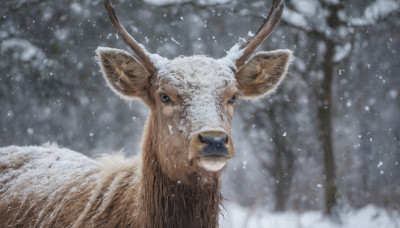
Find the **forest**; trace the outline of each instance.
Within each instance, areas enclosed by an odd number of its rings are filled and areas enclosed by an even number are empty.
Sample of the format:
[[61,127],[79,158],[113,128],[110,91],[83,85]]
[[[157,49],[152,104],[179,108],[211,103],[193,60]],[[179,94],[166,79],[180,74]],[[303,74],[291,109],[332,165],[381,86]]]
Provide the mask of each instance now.
[[[288,225],[267,225],[262,220],[270,213],[294,220],[299,216],[314,211],[341,224],[351,227],[344,217],[352,211],[364,211],[367,215],[385,217],[384,227],[400,227],[400,76],[400,0],[286,0],[282,20],[273,33],[257,50],[291,49],[294,54],[288,74],[278,89],[268,97],[251,102],[242,99],[236,104],[232,128],[236,157],[228,162],[228,167],[223,176],[222,191],[225,199],[227,227],[234,227],[235,215],[242,218],[237,227],[292,227]],[[122,150],[129,156],[138,153],[144,124],[149,112],[147,107],[139,101],[125,101],[114,95],[106,85],[95,57],[95,49],[100,46],[129,50],[111,24],[101,0],[52,1],[48,0],[6,0],[0,10],[0,146],[17,145],[38,145],[54,143],[91,156]],[[272,0],[114,0],[114,5],[122,22],[130,33],[150,52],[172,59],[178,56],[205,55],[220,59],[236,43],[253,36],[267,14]]]

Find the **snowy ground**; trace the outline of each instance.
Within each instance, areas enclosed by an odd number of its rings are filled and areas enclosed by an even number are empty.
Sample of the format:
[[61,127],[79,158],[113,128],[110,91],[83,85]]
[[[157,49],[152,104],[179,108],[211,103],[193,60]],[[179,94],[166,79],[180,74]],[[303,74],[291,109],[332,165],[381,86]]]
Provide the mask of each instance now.
[[400,216],[398,212],[389,211],[372,206],[367,206],[358,210],[350,210],[347,212],[341,214],[341,223],[336,222],[323,216],[321,212],[314,211],[302,213],[289,212],[281,213],[277,213],[260,210],[249,213],[249,209],[233,204],[225,204],[226,211],[225,217],[220,219],[222,228],[294,228],[400,228]]

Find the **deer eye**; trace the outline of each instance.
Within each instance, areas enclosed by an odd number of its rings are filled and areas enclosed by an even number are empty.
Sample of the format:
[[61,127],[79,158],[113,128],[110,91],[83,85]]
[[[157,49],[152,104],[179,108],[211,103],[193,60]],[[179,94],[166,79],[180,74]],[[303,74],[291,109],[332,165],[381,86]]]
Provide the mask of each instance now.
[[236,93],[235,95],[233,95],[231,99],[230,98],[228,102],[231,104],[233,104],[235,101],[237,97]]
[[163,103],[167,103],[171,101],[171,100],[168,95],[164,94],[161,94],[160,96],[161,100]]

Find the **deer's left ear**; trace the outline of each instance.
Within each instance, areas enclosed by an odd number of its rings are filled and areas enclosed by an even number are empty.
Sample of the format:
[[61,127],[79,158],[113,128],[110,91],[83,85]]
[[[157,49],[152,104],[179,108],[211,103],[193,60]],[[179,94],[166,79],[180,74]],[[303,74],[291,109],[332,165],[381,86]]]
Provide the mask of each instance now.
[[291,58],[292,52],[288,50],[276,50],[278,51],[266,52],[260,52],[254,55],[254,57],[245,64],[236,75],[236,79],[238,84],[238,88],[242,96],[246,98],[255,98],[263,96],[277,87],[284,77],[288,69],[289,63]]

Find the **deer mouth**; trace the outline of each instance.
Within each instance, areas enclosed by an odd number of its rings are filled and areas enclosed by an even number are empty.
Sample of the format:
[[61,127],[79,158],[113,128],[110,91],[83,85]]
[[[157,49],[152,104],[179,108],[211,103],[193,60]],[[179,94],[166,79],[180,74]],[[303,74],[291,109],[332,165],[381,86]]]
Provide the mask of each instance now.
[[229,157],[228,149],[227,148],[223,143],[224,142],[218,142],[216,143],[210,143],[203,147],[204,148],[200,151],[199,162],[199,166],[205,169],[205,170],[214,172],[218,171],[222,169],[226,166],[227,160]]
[[228,159],[234,157],[233,146],[232,140],[230,139],[229,135],[224,132],[220,131],[206,131],[197,134],[191,139],[190,146],[189,155],[189,159],[196,162],[197,166],[209,172],[217,172],[223,170],[226,166]]
[[209,155],[205,156],[200,156],[199,158],[198,165],[208,171],[212,172],[216,172],[221,170],[226,166],[228,157],[227,156],[217,155]]

